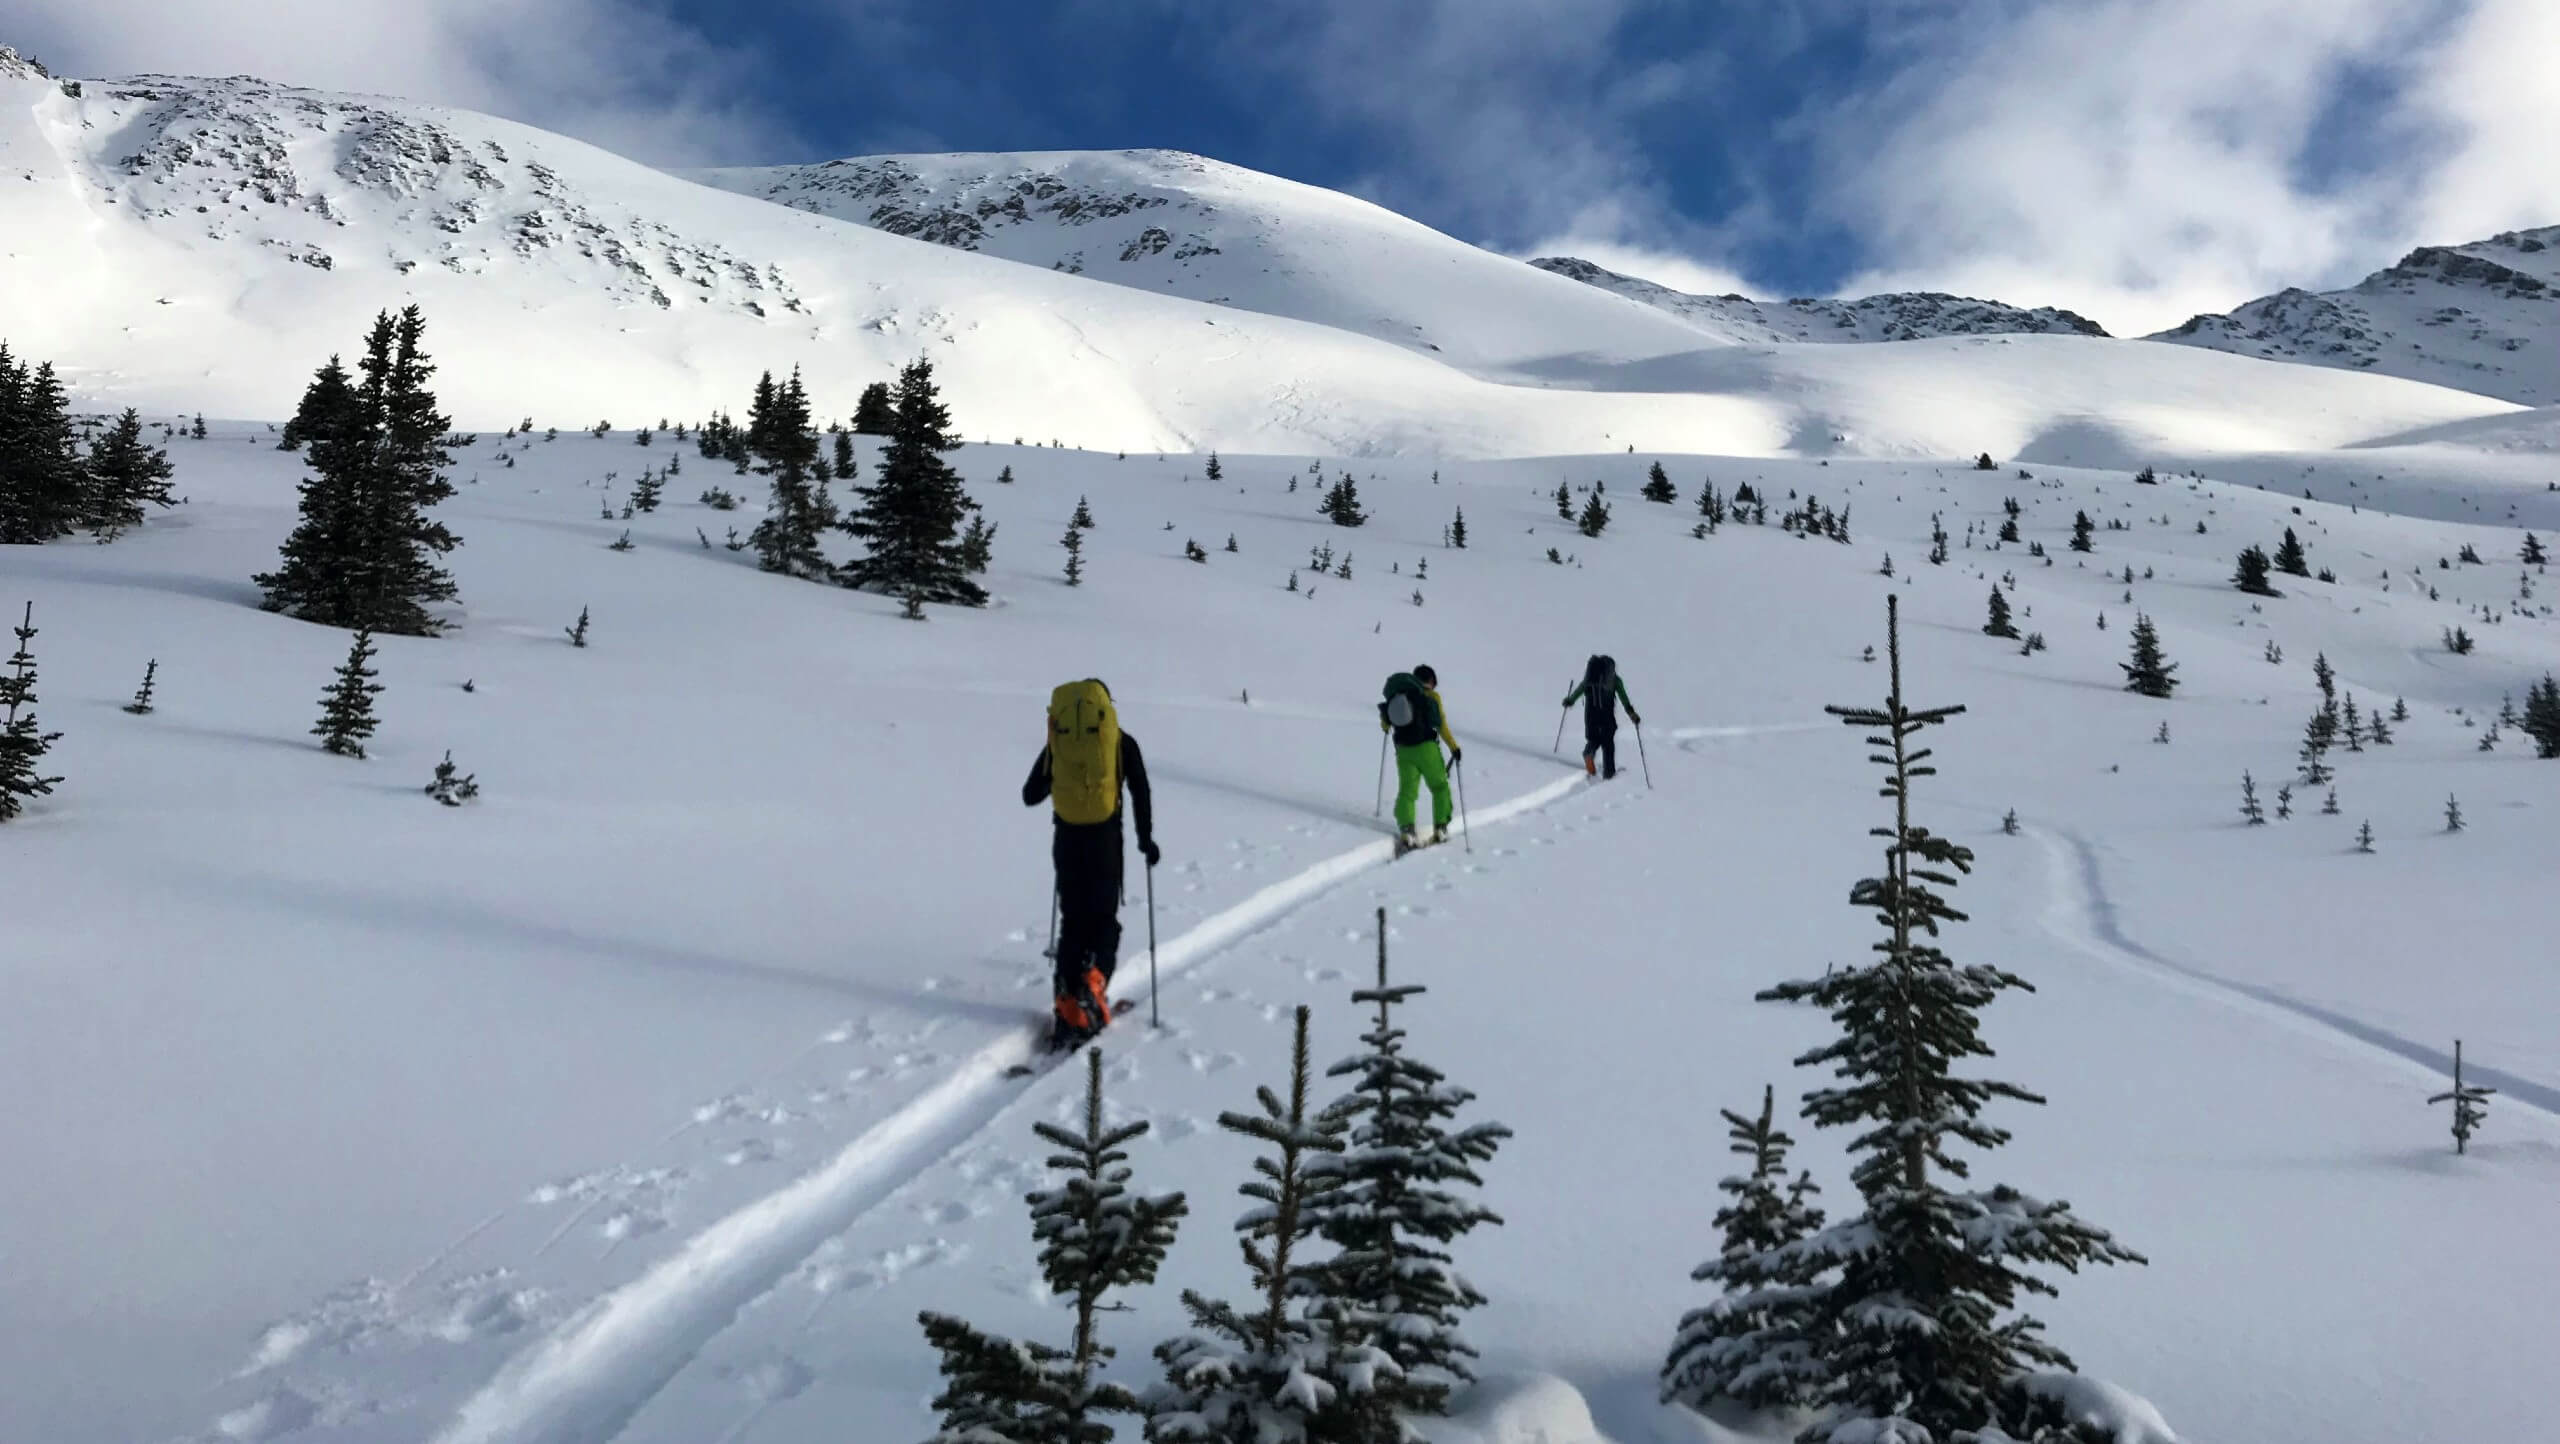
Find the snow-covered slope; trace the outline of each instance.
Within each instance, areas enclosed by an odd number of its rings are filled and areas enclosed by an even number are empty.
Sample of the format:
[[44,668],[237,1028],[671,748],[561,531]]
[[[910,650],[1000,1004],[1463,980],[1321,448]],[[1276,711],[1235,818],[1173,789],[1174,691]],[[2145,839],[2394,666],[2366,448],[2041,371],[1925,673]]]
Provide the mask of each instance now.
[[[2546,578],[2514,565],[2521,529],[2560,526],[2560,494],[2516,486],[2509,518],[2411,520],[2443,499],[2398,448],[2331,453],[2269,487],[2045,467],[1636,455],[1352,462],[1373,520],[1346,532],[1315,517],[1308,457],[1164,457],[975,445],[953,455],[997,526],[992,609],[907,623],[885,599],[764,575],[719,541],[754,518],[689,499],[729,474],[690,452],[659,513],[601,521],[671,449],[614,436],[484,437],[458,454],[455,632],[386,642],[371,760],[326,757],[305,733],[346,636],[257,611],[247,577],[274,561],[300,470],[261,423],[172,444],[187,505],[120,541],[0,551],[0,608],[33,599],[55,794],[0,831],[10,917],[0,957],[0,1239],[0,1438],[57,1444],[816,1443],[924,1438],[935,1381],[918,1309],[1056,1339],[1021,1206],[1074,1080],[1004,1081],[1044,993],[1048,823],[1017,800],[1048,686],[1084,674],[1111,682],[1156,783],[1163,1031],[1134,1018],[1104,1043],[1114,1116],[1153,1124],[1134,1154],[1142,1185],[1193,1199],[1162,1281],[1108,1320],[1114,1377],[1143,1384],[1184,1289],[1241,1292],[1230,1223],[1249,1151],[1214,1124],[1276,1078],[1291,1007],[1315,1006],[1320,1063],[1350,1051],[1383,906],[1415,1046],[1517,1133],[1484,1174],[1505,1223],[1457,1250],[1492,1303],[1467,1323],[1490,1381],[1438,1444],[1697,1444],[1697,1426],[1655,1405],[1653,1373],[1709,1255],[1725,1138],[1714,1110],[1811,1088],[1819,1018],[1751,1000],[1768,983],[1864,956],[1873,923],[1844,901],[1882,819],[1860,741],[1819,709],[1881,696],[1880,592],[1899,590],[1915,702],[1961,702],[1914,815],[1977,852],[1945,947],[2034,982],[1987,1013],[1988,1072],[2050,1096],[1985,1115],[2017,1136],[1975,1176],[2069,1199],[2152,1261],[2069,1280],[2033,1310],[2086,1370],[2147,1395],[2188,1438],[2269,1444],[2541,1438],[2560,1137],[2560,979],[2535,928],[2556,865],[2552,763],[2474,725],[2560,659]],[[1371,791],[1380,678],[1434,662],[1461,741],[1472,843],[1389,863]],[[2408,701],[2395,746],[2340,754],[2339,815],[2297,788],[2288,821],[2239,825],[2241,772],[2275,805],[2324,654],[2365,711]],[[1594,787],[1546,742],[1584,654],[1613,651],[1647,724],[1620,780]],[[1852,509],[1852,546],[1738,526],[1695,540],[1690,499],[1705,478]],[[2339,581],[2256,602],[2226,585],[2232,552],[2294,528]],[[2455,1037],[2501,1093],[2466,1159],[2424,1104]],[[2151,614],[2184,686],[2164,705],[2119,690],[2126,625]],[[1617,520],[1595,540],[1554,520],[1555,482],[1606,482]],[[1853,1209],[1835,1134],[1796,1127],[1830,1209]],[[1979,634],[1986,590],[2005,576],[2038,654]],[[1080,495],[1096,514],[1081,588],[1062,586],[1055,543]],[[484,795],[450,811],[418,794],[447,748]],[[1132,875],[1122,983],[1145,989],[1146,890]],[[2010,496],[2052,563],[1990,540]],[[2103,522],[2090,557],[2063,550],[2078,510]],[[157,710],[118,710],[156,657]],[[1658,458],[1682,503],[1636,499]],[[1954,537],[1947,566],[1925,564],[1933,516]],[[2493,564],[2438,567],[2467,543]]]
[[1529,265],[1653,306],[1715,333],[1753,342],[1887,342],[1964,335],[2013,334],[2108,335],[2097,323],[2068,310],[2047,307],[2031,309],[1938,293],[1891,293],[1852,299],[1800,298],[1768,303],[1737,295],[1710,296],[1683,292],[1574,257],[1541,257]]
[[[72,90],[31,74],[0,79],[0,331],[21,353],[53,359],[90,401],[243,416],[285,415],[317,362],[352,345],[375,310],[415,300],[426,308],[446,402],[463,424],[579,427],[735,409],[757,372],[800,366],[825,414],[845,415],[858,388],[920,353],[932,357],[976,436],[1091,446],[1474,456],[1627,450],[1891,456],[2021,452],[2057,437],[2107,438],[2124,459],[2324,447],[2498,415],[2514,408],[2439,387],[2077,336],[1964,337],[1900,347],[1738,346],[1646,305],[1472,248],[1352,199],[1207,163],[1146,156],[1069,157],[1028,174],[982,157],[904,164],[925,196],[970,215],[997,192],[1024,205],[1020,224],[1000,200],[975,252],[693,183],[536,130],[464,112],[238,80],[93,80]],[[789,173],[811,188],[791,199],[870,212],[823,167]],[[1186,238],[1118,260],[1147,227],[1218,247],[1180,257]],[[2035,343],[2032,366],[1968,344]],[[1087,246],[1085,274],[1051,266],[1069,243]],[[1137,227],[1115,250],[1077,240]],[[2095,460],[2095,443],[2052,452]]]
[[2351,368],[2416,379],[2535,406],[2560,402],[2560,226],[2506,233],[2466,245],[2422,247],[2349,289],[2318,294],[2292,287],[2220,315],[2200,315],[2151,339],[2315,365]]

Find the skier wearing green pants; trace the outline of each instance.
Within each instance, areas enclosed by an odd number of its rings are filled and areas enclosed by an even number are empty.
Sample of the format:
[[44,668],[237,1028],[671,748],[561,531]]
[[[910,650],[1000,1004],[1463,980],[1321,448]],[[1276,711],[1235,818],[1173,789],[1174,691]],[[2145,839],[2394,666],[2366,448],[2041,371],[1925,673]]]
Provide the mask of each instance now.
[[[1430,842],[1443,842],[1455,811],[1447,767],[1461,763],[1463,753],[1449,729],[1444,708],[1436,691],[1437,673],[1427,665],[1418,665],[1408,673],[1398,673],[1387,680],[1379,710],[1381,728],[1391,736],[1396,752],[1398,785],[1395,809],[1399,851],[1422,845],[1417,833],[1416,808],[1420,788],[1427,783],[1432,795],[1434,830]],[[1446,763],[1440,749],[1447,744]]]

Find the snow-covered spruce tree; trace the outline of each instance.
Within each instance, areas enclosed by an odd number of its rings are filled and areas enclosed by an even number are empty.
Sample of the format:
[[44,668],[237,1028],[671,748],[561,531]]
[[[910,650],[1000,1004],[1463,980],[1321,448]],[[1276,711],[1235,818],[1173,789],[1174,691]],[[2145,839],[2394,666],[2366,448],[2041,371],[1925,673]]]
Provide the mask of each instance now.
[[1817,1190],[1808,1172],[1788,1180],[1786,1156],[1794,1141],[1774,1124],[1774,1088],[1764,1088],[1763,1106],[1756,1119],[1724,1109],[1732,1152],[1751,1159],[1750,1172],[1721,1179],[1718,1189],[1729,1197],[1713,1220],[1724,1236],[1719,1256],[1694,1270],[1693,1279],[1721,1284],[1723,1296],[1683,1317],[1661,1375],[1661,1399],[1701,1409],[1724,1400],[1757,1411],[1810,1409],[1822,1401],[1825,1373],[1812,1336],[1824,1271],[1795,1245],[1822,1228],[1825,1215],[1811,1200]]
[[2443,644],[2446,650],[2456,655],[2469,656],[2475,648],[2475,640],[2464,627],[2456,626],[2443,630]]
[[2008,639],[2017,639],[2019,634],[2013,622],[2011,606],[1998,586],[1994,585],[1990,590],[1988,606],[1988,620],[1982,630],[1988,635]]
[[2430,1105],[2451,1103],[2452,1107],[2452,1131],[2458,1155],[2466,1153],[2468,1139],[2485,1119],[2486,1102],[2497,1090],[2467,1084],[2463,1078],[2462,1041],[2457,1038],[2454,1053],[2453,1086],[2449,1091],[2432,1096],[2427,1100]]
[[772,477],[766,515],[752,530],[749,539],[763,570],[807,578],[825,576],[832,570],[820,544],[823,533],[840,525],[833,501],[815,475],[821,444],[801,377],[796,369],[787,381],[777,384],[769,371],[763,374],[753,396],[746,440],[757,469]]
[[143,524],[147,506],[169,507],[177,504],[169,489],[173,470],[164,450],[146,445],[137,411],[128,407],[92,448],[85,464],[85,499],[81,524],[102,540],[110,540],[125,529]]
[[1070,517],[1069,525],[1071,529],[1082,530],[1095,529],[1096,523],[1086,497],[1080,494],[1075,508]]
[[1571,502],[1569,483],[1560,480],[1554,496],[1557,512],[1560,519],[1571,521],[1576,517]]
[[2069,547],[2073,551],[2086,553],[2094,550],[2093,538],[2094,524],[2085,511],[2079,511],[2075,515]]
[[17,645],[8,661],[8,674],[0,677],[0,823],[18,817],[28,799],[49,794],[62,777],[41,775],[38,764],[61,734],[42,732],[35,713],[37,670],[30,644],[39,631],[32,624],[32,601],[26,603],[21,622],[13,630]]
[[1455,511],[1449,533],[1450,545],[1455,549],[1465,549],[1466,545],[1467,531],[1462,507],[1458,507]]
[[859,394],[852,429],[855,434],[881,436],[892,435],[895,421],[895,409],[889,384],[884,382],[874,382],[866,385]]
[[1068,1348],[989,1336],[958,1319],[929,1311],[918,1316],[929,1342],[940,1352],[945,1391],[933,1403],[944,1419],[931,1444],[1101,1444],[1115,1435],[1105,1416],[1143,1411],[1135,1394],[1096,1376],[1116,1352],[1100,1342],[1096,1323],[1114,1289],[1153,1282],[1187,1207],[1182,1195],[1132,1195],[1125,1146],[1149,1130],[1143,1121],[1106,1129],[1103,1119],[1100,1054],[1088,1051],[1088,1085],[1082,1130],[1035,1122],[1037,1137],[1059,1150],[1046,1161],[1063,1176],[1057,1186],[1027,1194],[1044,1281],[1052,1295],[1070,1301],[1076,1317]]
[[1444,1414],[1454,1388],[1474,1378],[1465,1361],[1476,1355],[1457,1330],[1461,1313],[1487,1301],[1455,1268],[1446,1247],[1478,1226],[1502,1220],[1457,1190],[1482,1188],[1475,1166],[1491,1159],[1510,1129],[1492,1121],[1453,1130],[1448,1124],[1474,1095],[1404,1051],[1405,1033],[1394,1021],[1393,1009],[1426,989],[1389,983],[1384,908],[1378,914],[1378,986],[1353,992],[1353,1002],[1377,1006],[1376,1026],[1361,1037],[1368,1051],[1332,1065],[1326,1076],[1355,1078],[1352,1091],[1329,1105],[1325,1115],[1344,1124],[1347,1149],[1311,1160],[1307,1172],[1328,1185],[1307,1204],[1317,1232],[1340,1251],[1329,1265],[1324,1299],[1313,1310],[1341,1345],[1374,1346],[1393,1360],[1397,1370],[1376,1383],[1376,1402],[1385,1413]]
[[2022,540],[2017,517],[2013,515],[2004,518],[1997,532],[1997,540],[2003,543],[2016,543]]
[[50,363],[27,364],[11,359],[5,347],[0,347],[0,544],[42,544],[73,532],[87,509],[88,485],[61,383]]
[[335,674],[333,682],[324,693],[322,715],[312,731],[326,752],[361,760],[366,756],[364,742],[377,728],[371,699],[385,689],[373,680],[377,673],[367,665],[375,654],[371,631],[360,628],[355,634],[348,657]]
[[868,545],[868,555],[838,570],[845,585],[936,603],[983,607],[989,596],[968,574],[959,540],[963,518],[979,509],[942,455],[961,445],[950,429],[950,414],[940,399],[929,362],[919,359],[901,370],[886,444],[882,447],[875,484],[855,488],[862,501],[841,527]]
[[642,514],[654,513],[662,499],[663,481],[661,472],[645,469],[634,486],[630,501],[631,508]]
[[154,711],[154,700],[156,688],[156,657],[147,662],[146,673],[132,701],[125,705],[122,710],[135,715],[146,715]]
[[422,791],[439,803],[449,807],[458,807],[479,797],[475,774],[462,774],[455,765],[449,748],[435,769],[431,782]]
[[1645,501],[1668,504],[1676,500],[1677,492],[1658,460],[1650,465],[1646,481],[1640,489],[1640,495]]
[[426,606],[455,597],[455,584],[435,560],[461,544],[448,528],[427,518],[428,510],[454,493],[441,469],[451,461],[445,443],[450,424],[426,384],[435,369],[421,348],[425,321],[414,304],[397,316],[381,312],[369,334],[359,370],[362,381],[346,394],[341,409],[316,421],[309,434],[299,524],[282,546],[280,567],[254,579],[266,592],[264,607],[319,624],[424,637],[442,629]]
[[2178,684],[2175,677],[2176,665],[2165,662],[2156,629],[2147,615],[2139,614],[2131,636],[2131,662],[2119,666],[2126,676],[2125,689],[2149,697],[2163,699],[2170,697]]
[[355,408],[354,388],[339,356],[332,355],[303,393],[294,416],[282,428],[277,449],[289,451],[297,450],[318,436],[344,424]]
[[2270,583],[2270,561],[2264,549],[2253,545],[2240,553],[2233,580],[2236,587],[2245,593],[2263,596],[2275,596],[2280,595]]
[[[1071,587],[1081,585],[1083,569],[1081,560],[1082,530],[1070,524],[1062,539],[1062,546],[1068,554],[1063,573],[1065,583]],[[1293,571],[1292,579],[1294,591],[1295,575]]]
[[2308,577],[2310,573],[2306,552],[2297,535],[2291,528],[2287,528],[2272,560],[2275,569],[2291,576]]
[[1222,480],[1223,470],[1217,453],[1213,451],[1209,456],[1204,466],[1204,478],[1213,482]]
[[1585,537],[1596,538],[1605,530],[1611,519],[1611,511],[1595,487],[1576,521],[1577,528]]
[[2519,726],[2535,741],[2537,757],[2543,759],[2560,758],[2560,681],[2547,673],[2541,682],[2530,688]]
[[1955,965],[1934,943],[1940,924],[1964,919],[1943,894],[1971,864],[1971,851],[1911,820],[1911,785],[1934,771],[1913,738],[1964,708],[1912,709],[1902,697],[1897,598],[1887,598],[1890,690],[1882,708],[1829,708],[1847,725],[1868,729],[1895,816],[1883,829],[1885,874],[1855,884],[1852,905],[1871,908],[1883,932],[1873,962],[1779,985],[1759,995],[1764,1000],[1814,1003],[1830,1013],[1840,1036],[1798,1058],[1799,1066],[1829,1066],[1841,1084],[1807,1093],[1804,1114],[1817,1126],[1862,1129],[1849,1143],[1862,1210],[1803,1240],[1793,1251],[1810,1268],[1837,1270],[1814,1307],[1828,1418],[1803,1439],[1882,1438],[1885,1427],[1917,1425],[1939,1440],[2032,1417],[2020,1378],[2032,1366],[2072,1367],[2031,1316],[2010,1315],[2021,1292],[2051,1294],[2054,1286],[2026,1269],[2142,1260],[2059,1201],[2042,1201],[2004,1185],[1955,1192],[1944,1182],[1969,1176],[1953,1145],[1995,1150],[2011,1135],[1979,1118],[1995,1098],[2038,1104],[2044,1100],[2016,1084],[1957,1075],[1957,1063],[1992,1054],[1979,1033],[1979,1010],[2025,981],[1996,967]]
[[1266,1087],[1257,1090],[1258,1113],[1222,1113],[1220,1127],[1265,1144],[1271,1152],[1253,1162],[1257,1177],[1239,1190],[1254,1205],[1235,1224],[1257,1297],[1249,1311],[1186,1289],[1181,1297],[1196,1332],[1164,1341],[1154,1350],[1165,1376],[1148,1399],[1146,1438],[1153,1444],[1375,1444],[1395,1438],[1396,1422],[1379,1408],[1376,1386],[1396,1366],[1374,1347],[1345,1345],[1303,1303],[1324,1295],[1329,1262],[1308,1262],[1299,1252],[1314,1230],[1321,1200],[1339,1176],[1311,1174],[1307,1166],[1319,1156],[1343,1151],[1344,1119],[1310,1111],[1309,1009],[1296,1009],[1289,1092],[1285,1101]]

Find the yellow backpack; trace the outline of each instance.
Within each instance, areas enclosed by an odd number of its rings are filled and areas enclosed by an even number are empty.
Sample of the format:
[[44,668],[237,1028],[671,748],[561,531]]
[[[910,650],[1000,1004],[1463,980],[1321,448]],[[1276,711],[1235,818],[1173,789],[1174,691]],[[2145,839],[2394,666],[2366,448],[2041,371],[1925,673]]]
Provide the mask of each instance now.
[[1071,824],[1094,824],[1110,820],[1118,810],[1121,782],[1119,771],[1120,731],[1115,708],[1106,687],[1099,680],[1087,679],[1055,687],[1049,709],[1049,752],[1053,803],[1058,819]]

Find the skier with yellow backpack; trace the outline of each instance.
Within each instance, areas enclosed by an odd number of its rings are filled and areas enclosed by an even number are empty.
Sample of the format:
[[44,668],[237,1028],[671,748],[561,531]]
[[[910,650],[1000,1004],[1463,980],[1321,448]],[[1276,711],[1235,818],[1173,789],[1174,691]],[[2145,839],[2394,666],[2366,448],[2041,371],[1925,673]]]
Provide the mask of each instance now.
[[1121,931],[1118,916],[1125,850],[1120,801],[1124,786],[1134,812],[1139,850],[1150,870],[1161,860],[1153,834],[1150,786],[1138,742],[1121,729],[1109,688],[1096,678],[1057,686],[1050,699],[1047,740],[1022,789],[1026,807],[1050,800],[1054,817],[1052,849],[1058,926],[1053,969],[1054,1017],[1051,1046],[1070,1047],[1100,1032],[1114,1015],[1107,988],[1116,967]]

